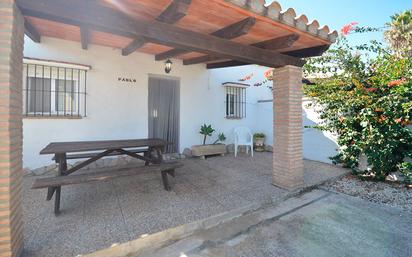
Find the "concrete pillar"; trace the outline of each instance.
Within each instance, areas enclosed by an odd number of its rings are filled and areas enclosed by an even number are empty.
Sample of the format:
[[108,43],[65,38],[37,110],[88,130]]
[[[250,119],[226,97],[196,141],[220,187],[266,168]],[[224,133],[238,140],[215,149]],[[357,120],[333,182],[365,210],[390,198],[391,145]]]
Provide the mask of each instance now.
[[303,130],[302,113],[302,68],[293,66],[286,66],[281,68],[275,69],[273,80],[273,95],[274,99],[273,104],[274,116],[273,131],[274,135],[273,152],[273,184],[282,188],[293,189],[303,186],[303,170],[302,137]]
[[16,6],[14,0],[1,0],[0,3],[0,256],[20,256],[23,248],[23,228],[21,196],[22,186],[22,84],[24,25],[24,20],[20,12]]

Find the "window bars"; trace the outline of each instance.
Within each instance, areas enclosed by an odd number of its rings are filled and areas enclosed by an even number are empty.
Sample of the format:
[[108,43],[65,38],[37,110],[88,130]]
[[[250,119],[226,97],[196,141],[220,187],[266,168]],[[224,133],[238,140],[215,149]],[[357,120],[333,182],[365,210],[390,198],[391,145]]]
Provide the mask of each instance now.
[[226,92],[226,118],[229,119],[241,119],[245,117],[246,117],[246,88],[242,87],[230,86],[225,86]]
[[24,101],[23,112],[25,116],[44,116],[81,117],[85,117],[87,112],[86,107],[86,88],[87,70],[72,68],[29,63],[24,63],[23,96]]

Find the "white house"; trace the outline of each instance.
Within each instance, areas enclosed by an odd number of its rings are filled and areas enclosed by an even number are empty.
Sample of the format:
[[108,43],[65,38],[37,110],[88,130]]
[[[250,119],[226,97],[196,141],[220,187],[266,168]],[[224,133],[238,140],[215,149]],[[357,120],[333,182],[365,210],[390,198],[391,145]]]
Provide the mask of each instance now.
[[[203,123],[210,124],[219,132],[223,132],[227,138],[226,144],[233,144],[233,129],[239,126],[249,127],[253,132],[263,132],[267,137],[266,143],[271,145],[273,141],[273,124],[272,91],[266,86],[271,86],[271,82],[258,87],[252,85],[264,80],[264,72],[269,68],[253,65],[214,69],[205,69],[204,64],[184,66],[181,60],[172,59],[172,71],[166,75],[164,62],[154,60],[153,55],[135,52],[127,56],[122,56],[119,49],[90,44],[87,51],[80,48],[78,42],[63,40],[43,36],[40,45],[25,36],[24,58],[25,67],[23,82],[25,93],[23,97],[25,116],[23,120],[23,162],[25,167],[35,168],[50,164],[51,156],[39,155],[39,151],[50,142],[142,138],[149,137],[149,119],[153,113],[149,114],[149,78],[176,81],[178,95],[175,104],[179,114],[175,118],[177,122],[176,144],[180,152],[191,146],[203,142],[198,130]],[[304,158],[330,163],[328,157],[334,155],[336,144],[331,137],[313,129],[304,128]],[[307,109],[303,103],[304,125],[312,125],[318,122],[317,114],[311,109]],[[235,88],[233,92],[222,84],[226,82],[245,83],[251,85],[246,88]],[[243,82],[238,80],[252,74],[251,78]],[[226,95],[233,95],[231,100]]]

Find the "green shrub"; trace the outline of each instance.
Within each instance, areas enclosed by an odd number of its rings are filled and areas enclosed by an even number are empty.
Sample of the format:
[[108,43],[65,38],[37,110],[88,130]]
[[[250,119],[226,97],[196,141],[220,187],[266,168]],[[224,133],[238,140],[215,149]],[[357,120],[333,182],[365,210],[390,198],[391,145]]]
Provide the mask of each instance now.
[[253,136],[255,138],[265,138],[265,134],[263,133],[254,133]]
[[404,159],[412,154],[412,132],[406,126],[411,123],[412,115],[412,59],[398,56],[377,42],[354,47],[349,46],[345,38],[340,38],[338,43],[322,57],[310,60],[305,67],[305,73],[310,74],[316,74],[321,78],[314,80],[315,85],[304,85],[305,94],[313,99],[315,105],[320,105],[319,113],[324,122],[314,128],[335,133],[338,137],[339,153],[331,159],[336,163],[343,163],[358,172],[366,172],[357,170],[360,154],[365,154],[371,169],[371,174],[377,179],[383,179],[391,172],[400,171],[409,177],[411,168],[409,164],[404,163]]

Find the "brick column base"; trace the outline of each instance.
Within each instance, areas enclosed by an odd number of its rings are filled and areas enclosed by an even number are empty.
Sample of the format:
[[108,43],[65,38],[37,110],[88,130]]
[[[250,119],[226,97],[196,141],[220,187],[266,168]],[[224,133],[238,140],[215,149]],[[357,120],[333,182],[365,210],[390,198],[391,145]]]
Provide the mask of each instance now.
[[303,186],[303,170],[302,139],[303,128],[302,115],[302,68],[293,66],[286,66],[281,68],[275,69],[273,81],[273,93],[274,101],[273,103],[274,113],[273,134],[274,132],[273,155],[273,184],[282,188],[291,189],[299,188]]
[[13,0],[2,0],[0,3],[0,256],[20,256],[23,248],[23,228],[21,198],[22,178],[22,71],[23,67],[22,60],[23,56],[24,26],[24,20]]

